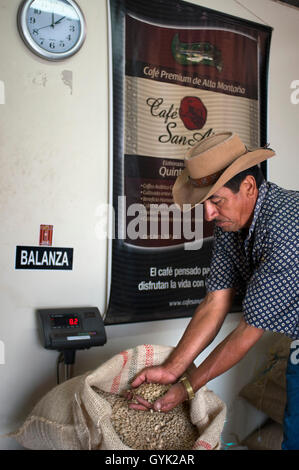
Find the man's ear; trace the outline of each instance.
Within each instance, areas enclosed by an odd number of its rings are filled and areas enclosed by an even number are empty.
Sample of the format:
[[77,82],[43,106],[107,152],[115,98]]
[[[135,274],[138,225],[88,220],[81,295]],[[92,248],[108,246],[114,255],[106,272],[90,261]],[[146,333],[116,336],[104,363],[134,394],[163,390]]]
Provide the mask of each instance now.
[[247,175],[245,179],[242,181],[241,185],[242,189],[247,196],[251,198],[254,197],[256,197],[257,187],[256,181],[253,175]]

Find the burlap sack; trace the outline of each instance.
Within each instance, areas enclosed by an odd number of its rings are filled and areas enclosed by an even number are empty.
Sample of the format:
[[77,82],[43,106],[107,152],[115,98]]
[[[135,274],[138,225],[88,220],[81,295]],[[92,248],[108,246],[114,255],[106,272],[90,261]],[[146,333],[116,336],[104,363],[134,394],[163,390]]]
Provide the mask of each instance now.
[[[107,450],[131,450],[120,440],[111,423],[111,416],[112,410],[110,404],[96,392],[96,388],[111,393],[119,394],[128,387],[136,373],[145,367],[161,364],[174,348],[164,346],[148,345],[141,345],[116,355],[92,372],[72,379],[59,385],[49,392],[34,408],[24,423],[18,431],[9,435],[15,438],[24,448],[43,450],[92,450],[96,449]],[[224,424],[226,409],[225,404],[211,391],[204,387],[197,392],[191,403],[190,412],[190,418],[192,422],[198,429],[198,438],[194,445],[194,450],[220,450],[220,437]]]
[[247,400],[251,404],[269,416],[273,420],[278,423],[282,424],[283,420],[286,401],[286,369],[291,341],[289,338],[279,335],[272,347],[269,352],[267,362],[265,366],[255,379],[248,384],[240,391],[239,395]]
[[283,427],[282,425],[271,420],[268,420],[262,427],[256,430],[252,433],[246,438],[242,441],[242,445],[246,446],[250,450],[281,450],[281,446],[283,439]]

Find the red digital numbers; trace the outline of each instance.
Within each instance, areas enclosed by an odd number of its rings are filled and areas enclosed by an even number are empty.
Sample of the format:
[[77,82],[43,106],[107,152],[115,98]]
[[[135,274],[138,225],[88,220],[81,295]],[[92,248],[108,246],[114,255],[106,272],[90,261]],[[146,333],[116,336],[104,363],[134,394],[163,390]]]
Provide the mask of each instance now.
[[78,318],[70,318],[69,320],[69,324],[70,326],[74,326],[78,325]]

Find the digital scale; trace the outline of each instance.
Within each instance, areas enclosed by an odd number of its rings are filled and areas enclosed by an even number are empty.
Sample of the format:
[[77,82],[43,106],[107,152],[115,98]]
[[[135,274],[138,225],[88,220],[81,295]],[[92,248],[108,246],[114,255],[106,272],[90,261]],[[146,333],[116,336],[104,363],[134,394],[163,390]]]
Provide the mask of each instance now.
[[44,347],[51,350],[56,350],[60,352],[57,363],[57,381],[59,384],[59,364],[64,361],[65,367],[65,380],[69,379],[72,375],[70,371],[75,361],[76,350],[87,349],[96,346],[101,346],[105,344],[107,340],[103,319],[97,307],[81,307],[78,308],[40,309],[36,311],[39,317],[41,335]]

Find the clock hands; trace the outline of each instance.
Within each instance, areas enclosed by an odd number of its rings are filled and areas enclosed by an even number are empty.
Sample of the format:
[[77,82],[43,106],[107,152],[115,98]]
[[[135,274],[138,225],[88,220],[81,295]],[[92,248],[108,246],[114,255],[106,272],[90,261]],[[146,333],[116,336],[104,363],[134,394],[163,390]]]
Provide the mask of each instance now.
[[39,30],[50,27],[54,28],[56,26],[54,25],[60,24],[61,21],[67,17],[65,16],[61,17],[60,19],[55,22],[53,22],[54,13],[53,15],[52,13],[52,23],[49,25],[44,26],[39,28],[34,31],[37,31],[38,33]]
[[57,21],[53,24],[55,25],[58,24],[65,18],[67,17],[65,16],[62,17]]

